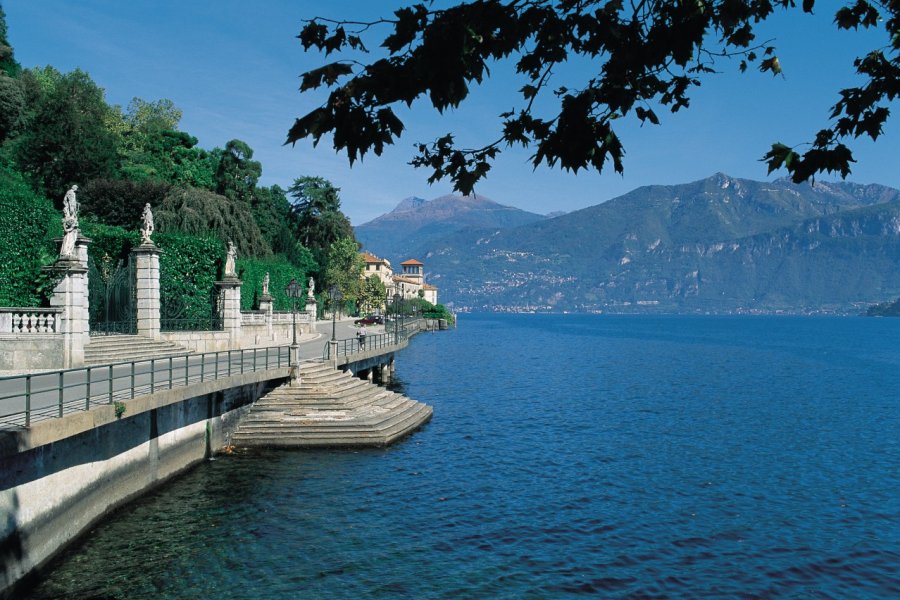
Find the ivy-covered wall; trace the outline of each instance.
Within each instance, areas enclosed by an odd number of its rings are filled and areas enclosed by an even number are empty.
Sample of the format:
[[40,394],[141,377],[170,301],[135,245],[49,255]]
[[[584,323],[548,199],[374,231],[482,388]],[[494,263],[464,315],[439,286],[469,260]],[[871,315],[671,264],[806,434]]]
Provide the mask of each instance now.
[[269,259],[239,259],[236,264],[237,271],[243,282],[241,290],[241,310],[249,310],[258,307],[259,297],[262,291],[262,283],[265,273],[269,271],[270,279],[269,293],[273,298],[273,311],[290,311],[292,302],[285,292],[286,288],[292,279],[296,279],[303,287],[303,297],[297,300],[297,310],[303,310],[305,306],[308,283],[308,276],[304,270],[292,264],[282,256]]
[[0,166],[0,306],[38,307],[42,302],[42,292],[50,279],[41,273],[41,266],[51,264],[56,258],[58,249],[53,239],[62,235],[61,214],[55,211],[51,201],[35,193],[20,175]]
[[207,318],[212,315],[213,307],[211,294],[226,252],[223,243],[216,238],[173,233],[160,233],[153,236],[153,240],[163,251],[160,257],[160,290],[161,310],[164,315],[178,313],[180,319]]

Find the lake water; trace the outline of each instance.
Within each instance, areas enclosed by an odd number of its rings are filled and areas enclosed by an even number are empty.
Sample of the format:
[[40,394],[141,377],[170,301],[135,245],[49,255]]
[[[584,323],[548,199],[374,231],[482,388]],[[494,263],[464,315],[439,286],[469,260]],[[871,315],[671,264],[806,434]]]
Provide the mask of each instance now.
[[59,560],[31,598],[552,598],[585,595],[612,597],[681,597],[900,598],[900,319],[759,317],[681,317],[538,315],[463,315],[458,330],[418,336],[398,360],[398,376],[407,395],[434,406],[433,422],[395,446],[385,450],[241,453],[209,461],[110,517]]

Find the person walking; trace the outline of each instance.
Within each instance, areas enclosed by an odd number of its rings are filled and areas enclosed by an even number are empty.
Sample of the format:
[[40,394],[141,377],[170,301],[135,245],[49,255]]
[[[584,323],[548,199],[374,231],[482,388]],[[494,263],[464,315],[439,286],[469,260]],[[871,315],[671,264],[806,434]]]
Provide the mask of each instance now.
[[360,349],[365,349],[365,340],[367,332],[364,324],[360,326],[357,334],[358,336],[358,343]]

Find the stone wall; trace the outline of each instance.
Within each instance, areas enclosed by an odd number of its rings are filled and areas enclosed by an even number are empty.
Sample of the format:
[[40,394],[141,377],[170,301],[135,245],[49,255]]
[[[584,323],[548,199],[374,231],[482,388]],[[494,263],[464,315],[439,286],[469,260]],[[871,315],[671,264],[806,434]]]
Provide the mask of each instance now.
[[52,369],[58,369],[60,365],[60,358],[64,352],[65,339],[62,335],[52,334],[32,334],[26,335],[0,334],[0,371],[26,371]]
[[172,342],[182,346],[197,353],[223,351],[231,349],[231,333],[223,331],[180,331],[178,332],[164,332],[159,335],[160,339]]

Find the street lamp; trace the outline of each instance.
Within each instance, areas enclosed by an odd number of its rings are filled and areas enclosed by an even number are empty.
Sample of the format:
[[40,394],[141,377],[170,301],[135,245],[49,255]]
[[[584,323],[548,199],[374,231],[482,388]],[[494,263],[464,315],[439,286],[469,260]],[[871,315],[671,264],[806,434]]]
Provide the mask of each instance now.
[[302,286],[293,278],[285,289],[285,293],[292,301],[292,344],[289,351],[289,361],[291,368],[291,386],[299,386],[300,382],[299,377],[299,349],[297,344],[296,327],[296,317],[297,311],[296,309],[297,299],[302,296]]
[[336,341],[336,317],[337,307],[343,298],[342,294],[339,288],[333,285],[329,288],[329,293],[332,303],[332,317],[333,324],[331,341]]
[[393,296],[394,306],[394,321],[395,339],[395,343],[399,343],[399,333],[398,326],[399,318],[400,302],[400,298],[401,298],[399,293],[395,293]]
[[293,328],[292,345],[297,346],[296,331],[296,309],[297,299],[302,296],[302,286],[294,279],[292,279],[285,289],[286,296],[292,299],[292,320]]

